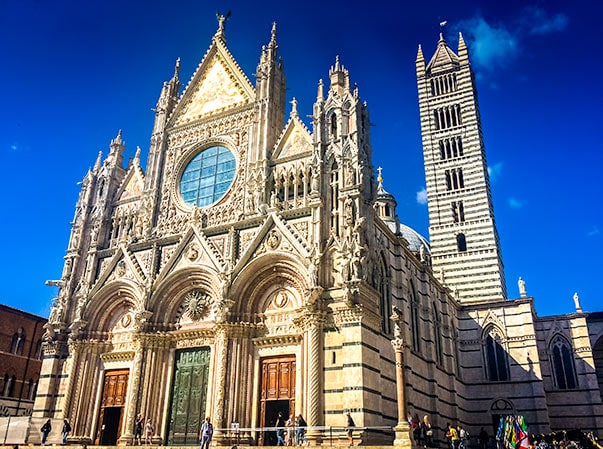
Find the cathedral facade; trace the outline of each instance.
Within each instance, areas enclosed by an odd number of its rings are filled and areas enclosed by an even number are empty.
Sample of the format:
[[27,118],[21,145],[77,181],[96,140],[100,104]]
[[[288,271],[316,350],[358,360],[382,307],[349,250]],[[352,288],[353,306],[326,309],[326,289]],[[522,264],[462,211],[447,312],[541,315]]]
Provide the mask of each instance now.
[[603,346],[603,331],[590,334],[585,313],[537,318],[530,296],[508,299],[492,206],[475,88],[466,48],[461,38],[457,55],[442,38],[432,59],[427,64],[420,48],[416,62],[429,204],[431,244],[397,219],[395,198],[385,190],[381,173],[372,163],[368,109],[338,58],[318,86],[311,131],[298,116],[295,99],[286,114],[285,81],[274,25],[268,43],[260,50],[254,86],[226,47],[223,17],[204,57],[182,94],[177,61],[173,77],[163,85],[156,109],[146,169],[141,168],[140,153],[124,168],[121,131],[83,179],[59,288],[46,329],[43,366],[33,417],[71,420],[71,441],[104,444],[133,444],[136,414],[149,418],[154,428],[153,442],[171,445],[197,444],[200,425],[206,416],[213,418],[216,442],[225,442],[227,430],[237,422],[242,443],[273,445],[273,434],[256,429],[273,426],[278,415],[302,414],[310,427],[307,437],[315,444],[327,438],[327,427],[344,427],[347,411],[356,422],[355,440],[364,444],[409,444],[406,413],[428,414],[441,441],[446,422],[460,423],[472,430],[491,428],[501,415],[523,414],[534,433],[570,427],[603,431],[603,410],[592,346]]

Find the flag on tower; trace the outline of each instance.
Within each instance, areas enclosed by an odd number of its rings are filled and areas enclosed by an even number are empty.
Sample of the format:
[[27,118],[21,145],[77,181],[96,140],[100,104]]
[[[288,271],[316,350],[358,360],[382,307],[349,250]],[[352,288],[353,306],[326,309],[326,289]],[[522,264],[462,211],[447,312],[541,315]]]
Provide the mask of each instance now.
[[440,27],[444,27],[447,23],[447,21],[443,21],[439,23]]

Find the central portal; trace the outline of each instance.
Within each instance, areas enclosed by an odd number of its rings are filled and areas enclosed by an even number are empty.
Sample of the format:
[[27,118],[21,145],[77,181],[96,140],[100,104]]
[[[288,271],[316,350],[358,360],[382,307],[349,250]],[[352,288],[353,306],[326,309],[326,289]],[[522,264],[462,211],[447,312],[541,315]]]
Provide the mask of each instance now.
[[[261,359],[261,379],[260,410],[260,427],[274,427],[280,413],[283,418],[283,424],[288,418],[290,414],[295,414],[295,388],[296,366],[295,356],[289,355]],[[277,438],[275,431],[265,431],[259,432],[258,445],[276,446]]]

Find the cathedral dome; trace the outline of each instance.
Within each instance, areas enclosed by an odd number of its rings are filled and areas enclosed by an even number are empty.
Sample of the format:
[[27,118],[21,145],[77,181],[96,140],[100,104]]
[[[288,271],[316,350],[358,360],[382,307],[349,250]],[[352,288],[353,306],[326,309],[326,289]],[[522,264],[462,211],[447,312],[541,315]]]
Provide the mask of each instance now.
[[431,254],[429,242],[420,234],[410,227],[404,224],[400,223],[399,228],[400,234],[403,238],[407,240],[409,244],[409,248],[413,251],[420,251],[421,245],[424,245],[425,249],[429,255]]

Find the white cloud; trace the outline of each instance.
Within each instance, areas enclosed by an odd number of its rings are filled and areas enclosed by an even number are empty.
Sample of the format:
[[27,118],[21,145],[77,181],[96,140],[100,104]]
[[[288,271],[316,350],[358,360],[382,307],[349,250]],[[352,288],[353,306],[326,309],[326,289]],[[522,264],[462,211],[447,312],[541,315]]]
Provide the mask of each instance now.
[[543,9],[535,6],[527,6],[519,12],[518,17],[508,23],[497,23],[489,22],[479,14],[475,16],[461,21],[454,27],[455,31],[461,31],[470,50],[472,63],[480,76],[479,71],[493,72],[508,65],[520,54],[525,40],[530,36],[540,36],[552,33],[565,31],[569,23],[569,17],[561,13],[550,14]]
[[493,25],[488,23],[485,19],[480,16],[462,21],[458,26],[463,33],[471,52],[471,62],[479,69],[489,71],[493,71],[498,68],[506,66],[509,61],[515,58],[519,51],[518,38],[508,29],[503,24]]
[[549,16],[547,12],[541,8],[533,6],[529,6],[525,8],[523,13],[519,22],[522,29],[526,29],[527,33],[531,35],[542,35],[551,33],[564,31],[567,27],[569,23],[569,17],[561,13],[554,14]]
[[496,182],[498,178],[499,178],[502,172],[503,167],[503,163],[499,162],[487,168],[489,177],[491,182]]
[[597,225],[594,225],[591,229],[591,230],[587,232],[587,236],[589,237],[593,237],[599,235],[600,233],[600,231]]
[[417,203],[424,205],[427,204],[427,193],[426,188],[423,187],[421,190],[416,193],[416,199]]
[[10,150],[13,151],[17,151],[18,149],[18,145],[16,144],[11,144],[10,146]]
[[515,209],[519,209],[524,207],[525,203],[513,197],[510,197],[508,200],[508,204],[511,208]]

